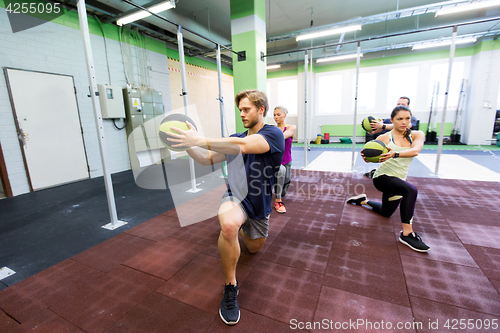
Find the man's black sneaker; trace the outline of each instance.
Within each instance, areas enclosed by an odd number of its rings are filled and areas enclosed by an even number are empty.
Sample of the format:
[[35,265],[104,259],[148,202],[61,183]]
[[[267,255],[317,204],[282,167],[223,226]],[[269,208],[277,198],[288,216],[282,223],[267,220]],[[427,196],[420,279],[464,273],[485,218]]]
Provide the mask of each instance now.
[[240,314],[239,305],[237,300],[238,290],[238,284],[235,286],[231,284],[225,286],[223,296],[223,300],[222,300],[219,312],[221,319],[228,325],[233,325],[237,324],[240,318]]
[[419,235],[414,232],[410,233],[408,236],[404,236],[402,231],[399,238],[400,242],[406,245],[412,249],[419,252],[428,252],[431,248],[425,244],[421,239]]
[[373,174],[375,173],[376,169],[372,169],[372,170],[364,174],[364,177],[369,178],[373,178]]
[[348,199],[347,201],[348,205],[350,203],[358,205],[361,205],[361,201],[362,202],[366,200],[367,200],[367,196],[364,194],[360,194],[362,195],[355,196]]

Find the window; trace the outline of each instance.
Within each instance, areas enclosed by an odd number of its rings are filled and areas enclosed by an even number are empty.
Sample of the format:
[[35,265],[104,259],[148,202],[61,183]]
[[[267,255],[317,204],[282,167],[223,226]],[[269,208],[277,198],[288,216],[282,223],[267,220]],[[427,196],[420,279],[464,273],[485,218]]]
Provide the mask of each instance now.
[[340,73],[335,75],[326,75],[318,77],[318,109],[318,114],[322,114],[341,113],[343,81],[343,77]]
[[392,110],[396,105],[399,97],[403,96],[407,96],[411,99],[417,95],[418,71],[418,66],[409,67],[390,69],[389,72],[388,82],[387,105],[387,110]]
[[[439,81],[439,95],[437,103],[439,110],[443,110],[448,71],[449,63],[444,63],[442,64],[435,64],[431,66],[431,71],[429,87],[429,106],[433,96],[434,85]],[[447,109],[456,109],[461,89],[462,81],[464,73],[464,61],[460,62],[454,62],[452,68],[452,72],[450,80],[449,94],[448,95]],[[436,100],[434,97],[433,104],[433,109],[436,109]]]
[[[357,111],[359,112],[366,113],[374,110],[375,108],[377,80],[377,72],[372,72],[370,73],[360,73],[358,83],[358,98]],[[353,78],[352,107],[352,111],[354,111],[355,102],[356,84],[356,77],[354,73]]]
[[297,83],[297,79],[288,79],[286,80],[281,80],[277,82],[277,104],[273,108],[277,106],[282,106],[288,109],[288,115],[297,115],[297,96],[298,90]]

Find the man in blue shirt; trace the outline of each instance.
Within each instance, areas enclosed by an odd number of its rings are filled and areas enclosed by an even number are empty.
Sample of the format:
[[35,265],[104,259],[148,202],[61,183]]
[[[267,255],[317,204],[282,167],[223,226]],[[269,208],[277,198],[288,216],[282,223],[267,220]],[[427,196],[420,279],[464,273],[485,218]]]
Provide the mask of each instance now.
[[[373,135],[374,134],[378,134],[380,135],[385,133],[393,129],[394,127],[390,119],[391,118],[387,118],[382,121],[378,122],[373,122],[369,125],[371,126],[373,131],[368,133]],[[410,101],[409,97],[403,96],[398,99],[397,106],[401,105],[409,107]],[[412,116],[411,119],[412,130],[418,130],[417,125],[417,121],[416,117]]]
[[236,133],[227,138],[219,138],[215,139],[201,137],[196,131],[192,125],[188,123],[190,130],[185,131],[172,127],[179,135],[169,133],[173,141],[179,144],[175,146],[186,146],[193,147],[186,151],[192,158],[201,164],[208,165],[224,161],[228,161],[228,188],[222,199],[218,213],[221,229],[218,245],[223,270],[226,279],[223,298],[219,312],[221,318],[227,325],[234,325],[239,322],[240,314],[237,296],[239,287],[236,278],[236,267],[241,251],[237,235],[241,235],[249,252],[255,253],[261,249],[265,242],[268,235],[269,219],[272,209],[272,189],[276,181],[276,174],[280,167],[285,147],[283,132],[276,126],[266,124],[265,119],[268,109],[268,101],[265,93],[255,90],[246,90],[238,93],[234,99],[240,111],[240,117],[247,131],[240,133]]

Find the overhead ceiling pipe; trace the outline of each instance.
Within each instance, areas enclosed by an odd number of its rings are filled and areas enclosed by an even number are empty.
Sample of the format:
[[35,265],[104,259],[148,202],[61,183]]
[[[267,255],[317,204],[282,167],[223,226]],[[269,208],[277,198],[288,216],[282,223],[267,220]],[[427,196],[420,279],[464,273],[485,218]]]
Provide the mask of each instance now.
[[422,15],[422,14],[433,13],[443,8],[455,6],[462,3],[470,3],[470,0],[454,0],[450,1],[446,1],[438,3],[414,7],[394,11],[390,12],[377,14],[365,17],[361,17],[331,24],[300,30],[294,32],[272,36],[267,38],[267,42],[269,42],[294,38],[301,34],[310,33],[347,25],[360,24],[364,26],[370,24],[408,17]]
[[389,34],[381,36],[371,37],[339,43],[335,43],[298,49],[287,51],[278,52],[270,54],[264,55],[264,57],[268,57],[288,54],[300,52],[304,52],[308,50],[321,49],[327,47],[334,47],[338,45],[343,45],[361,42],[363,42],[381,39],[400,36],[412,34],[443,29],[450,28],[457,26],[461,26],[495,21],[500,20],[500,16],[491,18],[464,22],[457,24],[452,24],[429,28],[415,30],[407,32]]

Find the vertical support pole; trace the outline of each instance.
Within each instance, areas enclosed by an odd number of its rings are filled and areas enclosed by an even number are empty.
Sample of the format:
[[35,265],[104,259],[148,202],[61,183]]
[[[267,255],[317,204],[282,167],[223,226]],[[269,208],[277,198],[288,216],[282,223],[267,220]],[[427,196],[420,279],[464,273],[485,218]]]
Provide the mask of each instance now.
[[[187,92],[186,75],[184,54],[183,41],[182,28],[179,24],[177,32],[178,45],[179,59],[181,69],[182,91],[185,113],[186,116],[189,116],[189,108]],[[191,189],[186,192],[196,193],[202,189],[196,188],[196,180],[195,175],[194,160],[189,156],[189,162],[191,181]]]
[[[311,48],[310,55],[308,50],[308,58],[309,66],[308,77],[309,75],[308,82],[308,118],[309,122],[308,131],[308,151],[310,151],[310,140],[312,132],[314,132],[314,116],[313,112],[314,98],[313,99],[314,93],[314,86],[313,63],[313,51]],[[313,134],[315,139],[317,137]]]
[[432,122],[432,117],[434,101],[436,90],[436,82],[434,82],[433,90],[432,95],[430,108],[430,112],[429,117],[427,130],[426,141],[429,142],[431,141],[430,136],[430,132],[432,132],[432,125],[431,120]]
[[446,85],[445,90],[445,96],[442,116],[438,144],[438,149],[436,162],[435,175],[438,175],[440,160],[444,135],[445,124],[448,99],[448,95],[449,91],[451,76],[453,61],[455,50],[455,45],[457,33],[457,26],[453,26],[452,42],[450,48],[450,53],[448,73]]
[[308,162],[307,160],[308,138],[308,130],[307,119],[308,111],[307,113],[308,107],[308,51],[305,51],[304,72],[304,87],[305,91],[304,108],[304,168],[307,167]]
[[89,82],[92,104],[93,106],[97,131],[103,171],[103,175],[111,223],[104,225],[103,228],[112,230],[124,225],[128,222],[118,221],[117,216],[116,207],[111,177],[106,160],[107,154],[102,118],[99,101],[97,97],[98,93],[91,45],[87,18],[87,14],[84,0],[78,0],[77,5],[80,27],[82,34],[84,44],[84,48],[87,66],[87,71]]
[[356,73],[356,78],[355,99],[354,110],[353,129],[352,148],[352,152],[351,171],[354,171],[355,157],[356,132],[357,117],[357,113],[358,91],[359,78],[360,58],[360,42],[358,42],[357,49]]
[[434,138],[435,140],[435,135],[437,132],[437,114],[439,110],[439,103],[440,85],[441,81],[437,81],[435,96],[435,106],[434,108],[432,118],[433,116],[432,125],[432,131],[435,132],[434,134]]
[[464,87],[465,79],[462,79],[459,97],[457,104],[457,106],[454,120],[452,132],[452,135],[456,135],[460,132],[458,126],[458,121],[459,117],[460,107],[462,101],[462,97],[464,92]]
[[[223,94],[222,91],[222,84],[221,61],[221,57],[220,44],[217,44],[217,50],[216,54],[217,62],[218,80],[219,96],[220,113],[221,129],[221,137],[226,137],[227,133],[225,133],[224,114]],[[222,173],[221,178],[227,178],[227,166],[226,161],[222,161]],[[212,167],[214,171],[214,167],[212,166]]]
[[219,98],[218,96],[220,108],[221,130],[221,136],[224,137],[226,136],[224,129],[224,106],[223,102],[222,85],[221,63],[221,53],[220,46],[221,45],[217,44],[217,49],[216,53],[217,65],[218,78]]

